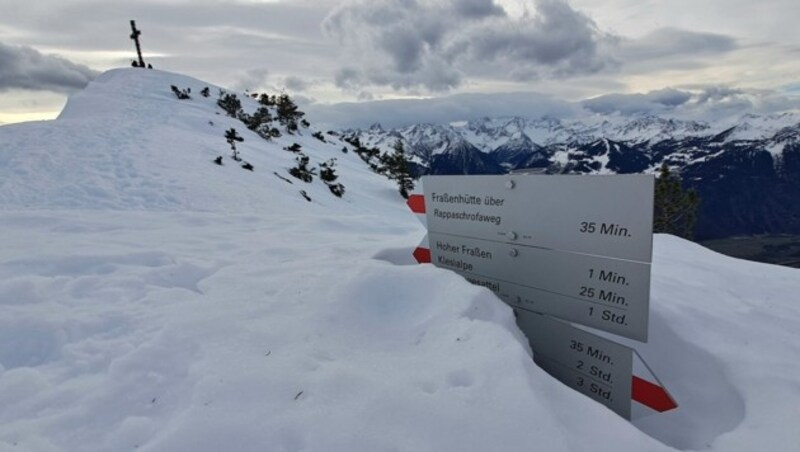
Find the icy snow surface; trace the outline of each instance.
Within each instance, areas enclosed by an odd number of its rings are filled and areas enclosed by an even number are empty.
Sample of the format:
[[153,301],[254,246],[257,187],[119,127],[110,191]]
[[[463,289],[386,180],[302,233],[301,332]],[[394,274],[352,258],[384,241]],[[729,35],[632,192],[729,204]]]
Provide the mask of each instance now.
[[[734,260],[670,236],[655,237],[650,343],[636,346],[682,406],[678,411],[630,423],[556,381],[536,367],[510,310],[490,293],[441,268],[413,265],[409,254],[424,232],[389,181],[371,173],[354,152],[341,153],[342,142],[323,143],[311,137],[311,129],[267,143],[215,107],[216,86],[207,100],[197,94],[207,83],[179,75],[129,68],[106,73],[73,98],[57,121],[0,126],[0,451],[656,451],[674,448],[726,451],[796,451],[800,440],[800,274],[797,270]],[[287,176],[295,155],[282,149],[294,142],[301,144],[314,164],[336,156],[340,180],[348,189],[343,199],[335,198],[318,179],[309,185]],[[243,158],[255,166],[254,173],[240,169],[230,157],[223,132],[234,126],[246,140],[239,146]],[[178,101],[169,90],[169,84],[192,88],[193,100]],[[224,167],[211,163],[216,155],[225,155]]]

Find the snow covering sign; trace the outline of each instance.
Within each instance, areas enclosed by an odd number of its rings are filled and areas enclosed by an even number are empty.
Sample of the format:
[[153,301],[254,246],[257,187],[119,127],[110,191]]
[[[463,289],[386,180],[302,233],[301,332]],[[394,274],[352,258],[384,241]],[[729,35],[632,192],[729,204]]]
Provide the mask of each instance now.
[[[417,260],[455,271],[474,284],[488,288],[518,312],[518,323],[530,340],[537,364],[562,382],[604,404],[625,418],[631,418],[633,350],[565,323],[547,318],[551,316],[643,342],[647,342],[648,332],[654,178],[647,175],[616,176],[444,176],[423,178],[424,195],[416,195],[408,202],[413,212],[424,215],[428,234],[415,254]],[[649,404],[649,397],[638,397],[632,399],[658,410],[674,408],[674,403]]]

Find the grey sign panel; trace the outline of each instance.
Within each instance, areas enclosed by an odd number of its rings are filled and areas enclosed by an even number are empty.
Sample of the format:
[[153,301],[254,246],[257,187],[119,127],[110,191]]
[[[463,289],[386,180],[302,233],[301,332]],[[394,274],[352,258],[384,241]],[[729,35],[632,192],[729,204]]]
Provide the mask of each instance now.
[[512,307],[549,315],[643,342],[647,342],[647,323],[630,322],[629,313],[619,308],[588,304],[574,298],[559,294],[477,275],[459,272],[463,276],[469,281],[474,284],[486,287],[495,292],[498,297]]
[[650,264],[639,262],[496,242],[433,232],[428,233],[432,264],[456,271],[472,282],[489,288],[510,305],[554,316],[641,341],[647,342],[649,304]]
[[539,314],[517,310],[517,324],[529,339],[536,363],[554,377],[566,385],[603,404],[626,419],[631,419],[631,395],[633,356],[632,349]]
[[500,176],[426,176],[422,178],[428,230],[484,239],[647,262],[651,262],[654,176],[648,175],[580,176],[519,175]]

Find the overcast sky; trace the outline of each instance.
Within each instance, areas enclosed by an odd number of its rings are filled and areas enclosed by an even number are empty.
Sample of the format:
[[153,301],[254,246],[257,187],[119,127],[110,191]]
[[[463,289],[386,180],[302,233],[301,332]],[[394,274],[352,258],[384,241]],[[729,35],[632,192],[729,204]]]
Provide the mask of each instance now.
[[302,99],[305,108],[331,124],[381,119],[390,124],[416,120],[455,120],[484,115],[571,115],[578,110],[612,114],[656,112],[706,115],[745,111],[767,112],[800,107],[800,1],[796,0],[409,0],[219,0],[38,0],[34,1],[0,0],[0,123],[55,117],[69,94],[80,89],[101,71],[129,65],[135,54],[128,21],[136,19],[146,60],[159,69],[184,73],[226,87],[256,91],[284,89]]

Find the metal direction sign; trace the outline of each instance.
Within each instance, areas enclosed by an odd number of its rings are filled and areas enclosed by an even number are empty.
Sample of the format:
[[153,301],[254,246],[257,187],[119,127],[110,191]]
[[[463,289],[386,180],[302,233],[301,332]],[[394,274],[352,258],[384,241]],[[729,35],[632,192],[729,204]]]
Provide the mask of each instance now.
[[651,262],[654,176],[645,175],[580,176],[426,176],[422,178],[428,230],[488,240],[499,241],[646,262]]
[[631,419],[633,353],[632,349],[539,314],[522,311],[517,311],[517,324],[529,339],[536,363],[555,378],[572,388],[603,404],[626,419]]
[[551,315],[645,342],[647,337],[649,301],[650,264],[539,248],[512,245],[434,232],[429,232],[428,237],[431,261],[437,266],[454,270],[473,282],[490,288],[510,305]]
[[474,284],[486,287],[515,309],[518,325],[530,341],[536,363],[560,381],[606,406],[627,419],[631,418],[632,406],[660,412],[677,408],[676,404],[652,372],[635,371],[634,350],[551,317],[562,319],[640,341],[647,342],[648,328],[654,177],[645,175],[585,176],[507,176],[423,176],[424,195],[412,195],[407,204],[428,228],[428,235],[413,253],[417,261],[456,271]]

